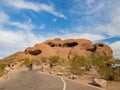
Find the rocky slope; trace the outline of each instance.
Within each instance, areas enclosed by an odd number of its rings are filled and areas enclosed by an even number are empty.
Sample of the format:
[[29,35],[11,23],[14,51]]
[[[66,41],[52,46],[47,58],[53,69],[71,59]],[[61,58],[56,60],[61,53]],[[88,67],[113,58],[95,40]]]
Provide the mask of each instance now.
[[39,58],[39,60],[43,58],[47,58],[46,59],[52,56],[56,56],[56,55],[60,57],[61,58],[68,60],[72,58],[73,58],[74,54],[75,55],[87,57],[91,55],[96,53],[101,54],[108,56],[113,57],[113,52],[111,48],[107,45],[102,43],[95,43],[95,44],[90,41],[91,40],[83,39],[70,39],[62,40],[58,38],[51,40],[44,41],[46,42],[39,43],[32,47],[26,48],[25,51],[24,51],[17,56],[17,57],[19,60],[23,60],[24,58],[28,57],[34,60],[38,60]]

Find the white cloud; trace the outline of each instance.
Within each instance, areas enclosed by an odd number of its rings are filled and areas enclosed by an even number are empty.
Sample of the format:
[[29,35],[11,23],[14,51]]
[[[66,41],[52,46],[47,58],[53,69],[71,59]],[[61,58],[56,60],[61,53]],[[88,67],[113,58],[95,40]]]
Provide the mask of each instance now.
[[112,24],[107,24],[109,25],[100,25],[96,26],[96,29],[94,30],[99,32],[95,32],[97,33],[101,32],[99,33],[103,34],[109,35],[109,37],[115,37],[120,36],[120,33],[118,33],[120,29],[120,27],[117,26]]
[[54,18],[52,21],[55,22],[59,19]]
[[106,6],[105,5],[105,0],[104,2],[100,1],[100,2],[96,0],[83,0],[85,1],[79,0],[75,0],[73,1],[74,3],[70,10],[71,14],[72,14],[77,17],[77,20],[79,16],[84,16],[85,14],[85,16],[89,15],[87,16],[92,15],[97,15],[98,13],[101,14],[99,13],[102,9],[103,11]]
[[101,40],[106,38],[104,35],[94,34],[85,33],[83,34],[79,37],[84,38],[94,41]]
[[3,57],[5,55],[6,56],[11,54],[17,51],[22,49],[25,45],[22,41],[24,41],[23,35],[18,32],[16,32],[8,31],[0,29],[0,37],[1,35],[0,42],[0,51],[3,51],[1,52],[0,52],[0,56]]
[[[29,23],[14,22],[10,21],[10,19],[8,18],[10,18],[6,13],[2,12],[0,12],[0,16],[3,18],[0,20],[0,38],[1,36],[0,41],[0,51],[3,51],[1,52],[0,53],[0,57],[3,57],[11,54],[21,50],[24,50],[26,47],[34,45],[34,44],[43,40],[43,36],[36,36],[30,31],[34,28],[36,27],[33,24]],[[7,28],[3,26],[6,25],[8,25],[16,27],[16,30],[15,31],[10,29],[5,29]],[[3,19],[5,20],[2,20]]]
[[[49,38],[47,37],[42,36],[44,35],[37,36],[34,34],[33,34],[32,30],[37,27],[30,22],[32,21],[28,22],[29,20],[29,18],[27,22],[23,22],[23,23],[16,21],[18,22],[12,21],[8,18],[11,18],[4,12],[0,12],[0,16],[2,17],[1,21],[0,26],[0,51],[3,51],[1,52],[0,53],[0,57],[2,58],[18,51],[22,51],[26,48],[32,46],[37,43],[41,42]],[[15,30],[11,30],[9,27],[9,29],[5,29],[7,28],[3,26],[5,25],[9,25],[17,28]],[[46,26],[42,25],[41,26],[40,28],[42,29]],[[2,19],[3,19],[5,20],[2,21]],[[3,22],[4,21],[6,22]]]
[[53,15],[57,17],[58,17],[62,18],[67,19],[65,15],[59,12],[57,12],[53,6],[54,5],[48,5],[40,3],[29,2],[24,0],[8,0],[5,2],[9,5],[19,9],[25,9],[32,10],[37,12],[41,11],[45,11],[52,14]]
[[86,1],[88,5],[94,3],[96,1],[94,0],[88,0]]
[[13,53],[17,52],[18,51],[22,51],[26,48],[34,45],[39,42],[43,41],[45,39],[44,36],[37,36],[35,35],[31,32],[17,31],[11,31],[0,29],[0,37],[1,35],[0,42],[0,51],[3,51],[1,52],[0,53],[0,57],[4,57],[12,54]]
[[[9,43],[10,46],[10,43],[14,43],[14,42],[17,43],[19,42],[22,41],[22,38],[19,38],[19,37],[21,37],[21,34],[20,33],[12,32],[12,31],[6,31],[6,30],[2,30],[2,29],[0,29],[0,35],[2,38],[0,38],[0,41],[2,45],[2,43],[6,43],[7,44]],[[18,39],[17,39],[18,38]]]
[[115,42],[110,45],[114,53],[114,55],[115,57],[120,59],[120,41],[117,41]]
[[43,24],[38,28],[41,30],[43,30],[45,27],[45,25]]
[[9,24],[16,27],[17,28],[24,30],[31,30],[35,28],[35,25],[29,23],[25,23],[15,22],[9,22]]
[[30,24],[31,22],[32,24],[32,21],[30,17],[25,15],[22,16],[26,19],[25,21]]
[[[85,0],[87,4],[88,5],[84,4],[81,3],[84,3],[80,0],[76,0],[73,2],[76,2],[74,6],[72,7],[71,8],[71,14],[75,16],[73,21],[78,23],[76,27],[81,27],[81,23],[84,23],[86,26],[83,28],[82,28],[83,33],[88,33],[92,32],[94,34],[106,35],[110,37],[114,37],[118,36],[119,38],[120,34],[120,33],[118,33],[120,30],[120,1],[118,0],[115,1],[111,0],[103,0],[99,1],[95,0]],[[81,30],[82,29],[78,30],[81,31]],[[87,26],[86,24],[87,22]]]
[[0,11],[0,24],[6,23],[9,19],[9,16],[2,11]]
[[120,30],[120,10],[117,8],[120,8],[120,7],[113,7],[115,8],[110,10],[112,11],[108,13],[107,17],[109,17],[109,22],[104,24],[100,24],[96,25],[95,29],[94,30],[98,32],[96,33],[106,34],[110,36],[110,37],[114,37],[118,36],[119,38],[120,34],[119,32]]
[[102,10],[104,7],[104,3],[102,3],[98,4],[98,5],[93,7],[92,5],[90,6],[89,4],[89,9],[86,13],[87,15],[91,14],[95,14]]
[[22,22],[10,21],[10,18],[5,12],[1,11],[0,14],[0,27],[4,27],[4,25],[9,25],[21,30],[31,30],[35,28],[36,26],[32,24],[31,23],[31,19],[27,17],[29,19],[27,20],[29,21],[25,22],[20,23]]
[[88,39],[92,41],[95,41],[105,39],[106,37],[102,35],[93,34],[85,33],[77,33],[79,32],[75,33],[76,32],[72,33],[65,33],[61,35],[57,35],[55,36],[54,34],[54,37],[59,37],[63,39],[74,38],[74,39],[81,38]]
[[7,3],[12,6],[20,9],[30,9],[35,11],[39,11],[39,9],[38,4],[35,5],[34,3],[23,1],[25,0],[7,0]]

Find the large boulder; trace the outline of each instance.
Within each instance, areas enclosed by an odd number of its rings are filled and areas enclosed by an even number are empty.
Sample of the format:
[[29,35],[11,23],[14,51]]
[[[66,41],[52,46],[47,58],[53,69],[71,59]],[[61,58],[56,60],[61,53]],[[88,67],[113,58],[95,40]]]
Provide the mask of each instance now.
[[106,88],[107,86],[108,85],[106,80],[102,79],[100,79],[94,78],[93,83],[95,85],[97,85],[101,87]]
[[48,58],[52,56],[56,56],[56,55],[60,57],[61,58],[68,60],[74,57],[75,55],[87,57],[95,53],[104,54],[104,55],[112,57],[113,55],[112,49],[107,45],[102,43],[98,43],[94,44],[89,40],[85,39],[71,39],[61,40],[60,38],[56,38],[52,40],[48,40],[42,43],[37,44],[33,47],[26,48],[24,52],[24,55],[22,55],[28,57],[36,59],[44,58],[42,57]]
[[95,53],[103,54],[104,55],[112,57],[113,56],[113,52],[111,48],[107,45],[102,43],[96,43],[93,45],[95,49]]

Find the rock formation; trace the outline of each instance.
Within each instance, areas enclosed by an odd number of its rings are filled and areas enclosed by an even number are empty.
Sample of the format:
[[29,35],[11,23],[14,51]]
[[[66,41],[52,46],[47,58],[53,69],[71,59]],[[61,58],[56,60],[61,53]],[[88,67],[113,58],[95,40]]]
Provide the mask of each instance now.
[[113,52],[111,48],[107,45],[102,43],[97,43],[93,44],[90,40],[84,39],[70,39],[62,40],[58,38],[52,40],[48,40],[42,43],[37,44],[33,47],[26,48],[24,52],[18,57],[22,57],[20,58],[23,59],[26,57],[30,57],[31,59],[35,59],[48,58],[52,56],[59,56],[61,58],[68,60],[74,57],[75,55],[87,57],[91,55],[96,53],[101,54],[108,56],[113,57]]
[[100,79],[94,78],[93,83],[95,85],[97,85],[101,87],[106,88],[107,86],[108,85],[106,80],[102,79]]

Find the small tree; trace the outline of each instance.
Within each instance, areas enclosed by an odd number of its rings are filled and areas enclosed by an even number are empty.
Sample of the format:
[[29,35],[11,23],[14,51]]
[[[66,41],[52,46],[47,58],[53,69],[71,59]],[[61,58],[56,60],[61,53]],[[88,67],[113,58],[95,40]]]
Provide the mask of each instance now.
[[120,81],[120,67],[118,67],[112,71],[114,71],[114,80],[116,80]]
[[41,65],[42,63],[42,61],[40,60],[38,60],[33,62],[37,65]]
[[91,62],[93,66],[100,66],[104,64],[107,58],[107,56],[98,54],[94,54],[96,55],[91,56]]
[[4,71],[6,66],[6,64],[5,63],[1,63],[0,66],[0,71]]
[[109,59],[110,59],[108,56],[96,54],[91,57],[91,62],[93,66],[96,66],[97,71],[101,78],[108,80],[120,80],[120,68],[112,68],[110,65],[109,67],[107,63],[109,63]]
[[24,63],[23,61],[23,65],[25,65],[26,67],[30,67],[29,66],[31,62],[29,58],[25,58]]
[[67,60],[63,59],[59,59],[58,64],[62,66],[68,66],[69,64],[69,62]]
[[5,63],[1,63],[0,66],[0,77],[3,76],[3,75],[5,72],[4,73],[6,65]]
[[113,68],[109,66],[104,64],[105,65],[101,65],[98,69],[98,72],[101,78],[108,80],[120,80],[120,68],[119,67],[117,68]]
[[85,66],[86,62],[85,64],[85,57],[80,57],[76,55],[73,57],[74,58],[70,60],[70,64],[71,70],[70,70],[72,74],[81,75],[82,73],[81,67]]
[[49,57],[50,63],[54,63],[54,64],[58,62],[60,60],[59,56],[51,56],[50,59]]
[[100,75],[101,78],[108,80],[114,80],[114,74],[115,76],[113,68],[106,65],[107,64],[102,64],[104,65],[99,66],[97,70],[99,75]]

